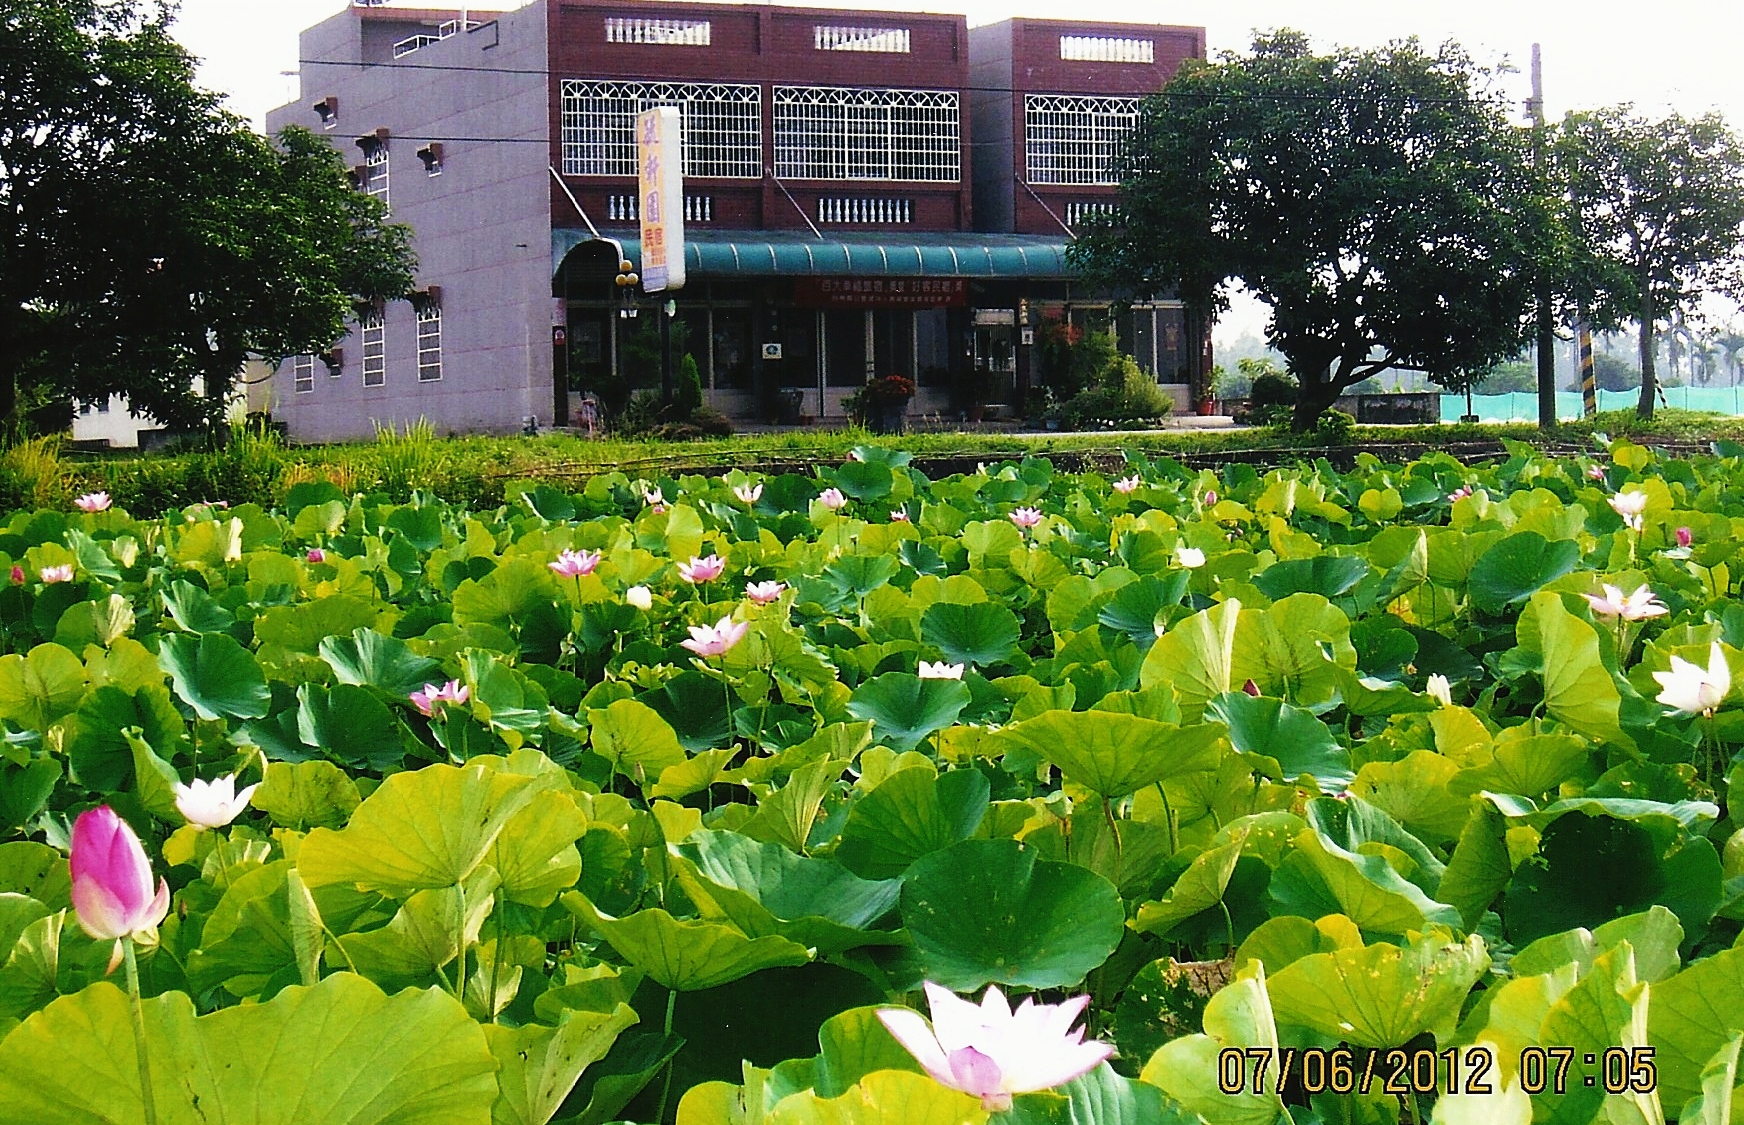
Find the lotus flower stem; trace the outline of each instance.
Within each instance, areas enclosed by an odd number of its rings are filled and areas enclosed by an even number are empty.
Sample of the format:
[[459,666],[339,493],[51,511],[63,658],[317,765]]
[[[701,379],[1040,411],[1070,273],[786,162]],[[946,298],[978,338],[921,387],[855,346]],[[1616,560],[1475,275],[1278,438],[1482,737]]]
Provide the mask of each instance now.
[[134,941],[131,935],[120,939],[122,943],[125,968],[125,976],[129,998],[136,1042],[143,1108],[144,1125],[156,1125],[157,1117],[138,972]]
[[1103,808],[1110,831],[1114,846],[1114,856],[1113,881],[1118,887],[1121,879],[1122,861],[1122,841],[1112,799],[1104,796]]
[[[674,1059],[669,1058],[665,1065],[665,1071],[656,1119],[657,1122],[664,1122],[671,1086]],[[677,993],[676,989],[669,989],[663,1032],[662,1050],[665,1049],[666,1041],[670,1039],[672,1032]]]
[[1160,780],[1155,786],[1162,804],[1165,816],[1165,822],[1169,837],[1170,853],[1172,855],[1179,850],[1177,819]]
[[456,999],[464,1003],[464,997],[466,957],[466,904],[464,884],[457,884],[456,889],[459,903],[456,941],[458,952],[456,963],[455,982],[453,993]]

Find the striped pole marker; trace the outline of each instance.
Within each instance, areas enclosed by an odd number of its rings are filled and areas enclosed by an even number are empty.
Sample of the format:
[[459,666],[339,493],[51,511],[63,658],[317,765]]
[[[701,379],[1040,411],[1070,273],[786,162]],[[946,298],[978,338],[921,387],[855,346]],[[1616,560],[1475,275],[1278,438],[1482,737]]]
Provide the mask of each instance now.
[[1597,400],[1596,373],[1590,324],[1584,320],[1579,323],[1578,340],[1584,416],[1591,417],[1597,413]]

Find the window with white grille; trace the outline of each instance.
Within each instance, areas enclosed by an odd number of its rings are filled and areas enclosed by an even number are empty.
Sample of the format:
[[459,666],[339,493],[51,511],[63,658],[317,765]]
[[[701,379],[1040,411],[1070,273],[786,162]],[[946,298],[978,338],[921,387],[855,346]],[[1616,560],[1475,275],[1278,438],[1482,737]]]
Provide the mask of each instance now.
[[311,354],[293,356],[292,366],[294,393],[308,393],[314,390],[314,377],[315,357]]
[[362,380],[365,387],[383,386],[385,382],[385,318],[380,311],[364,313],[360,321],[360,330],[363,356],[362,363]]
[[816,50],[876,53],[911,53],[911,34],[908,28],[871,28],[828,25],[814,25],[814,46]]
[[1116,185],[1113,162],[1122,141],[1137,125],[1140,105],[1139,98],[1041,94],[1029,94],[1025,100],[1025,121],[1026,177],[1031,183]]
[[418,377],[421,382],[441,380],[442,374],[442,310],[436,306],[428,306],[419,310],[417,317],[417,349]]
[[631,17],[606,17],[605,22],[606,43],[688,46],[707,46],[711,45],[712,23],[707,20]]
[[952,91],[818,87],[777,87],[773,90],[776,176],[801,179],[850,179],[955,182],[960,178],[960,135],[958,95]]
[[389,162],[388,147],[385,141],[377,141],[366,148],[364,165],[365,173],[363,189],[368,194],[381,200],[384,206],[389,205]]
[[819,197],[817,208],[817,221],[828,224],[907,224],[913,222],[913,200],[900,198]]
[[758,85],[660,83],[564,79],[561,86],[561,116],[563,171],[568,176],[637,176],[635,118],[641,111],[661,105],[679,108],[685,176],[757,179],[762,174],[761,89]]
[[1149,39],[1100,36],[1077,36],[1061,35],[1060,40],[1060,56],[1061,60],[1154,64],[1154,41]]

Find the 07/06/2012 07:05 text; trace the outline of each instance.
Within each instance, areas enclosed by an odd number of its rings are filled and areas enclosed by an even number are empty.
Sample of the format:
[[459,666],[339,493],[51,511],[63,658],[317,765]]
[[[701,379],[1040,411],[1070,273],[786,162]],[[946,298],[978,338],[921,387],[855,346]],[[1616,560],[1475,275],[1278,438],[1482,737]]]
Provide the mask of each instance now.
[[[1218,1088],[1223,1094],[1282,1092],[1293,1082],[1305,1093],[1369,1093],[1378,1081],[1383,1092],[1393,1094],[1489,1094],[1497,1091],[1494,1049],[1481,1044],[1436,1051],[1430,1049],[1281,1048],[1224,1048],[1219,1055]],[[1529,1094],[1563,1094],[1571,1087],[1602,1088],[1607,1094],[1653,1093],[1658,1085],[1653,1047],[1609,1047],[1600,1052],[1583,1052],[1569,1046],[1530,1046],[1520,1049],[1516,1067],[1522,1090]]]

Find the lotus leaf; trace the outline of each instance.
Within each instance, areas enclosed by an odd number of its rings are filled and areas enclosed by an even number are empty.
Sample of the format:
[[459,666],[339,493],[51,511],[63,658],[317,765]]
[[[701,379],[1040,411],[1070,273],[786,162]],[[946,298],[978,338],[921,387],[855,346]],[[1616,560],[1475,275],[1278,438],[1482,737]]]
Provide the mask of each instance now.
[[603,914],[581,893],[572,891],[561,896],[562,905],[601,934],[620,955],[657,982],[673,991],[692,991],[713,987],[770,967],[798,965],[812,960],[812,950],[777,935],[749,938],[732,926],[704,921],[677,919],[662,909],[650,908],[619,918]]
[[873,737],[898,750],[911,750],[929,735],[952,725],[971,700],[970,689],[957,679],[922,679],[911,673],[892,671],[871,679],[856,688],[847,706],[848,713],[855,718],[872,722]]
[[1432,932],[1401,946],[1382,943],[1313,954],[1297,959],[1277,972],[1269,982],[1273,1010],[1279,1022],[1303,1026],[1357,1046],[1384,1047],[1405,1043],[1423,1031],[1434,1031],[1440,1039],[1451,1032],[1467,992],[1489,967],[1490,959],[1482,939],[1475,935],[1460,943]]

